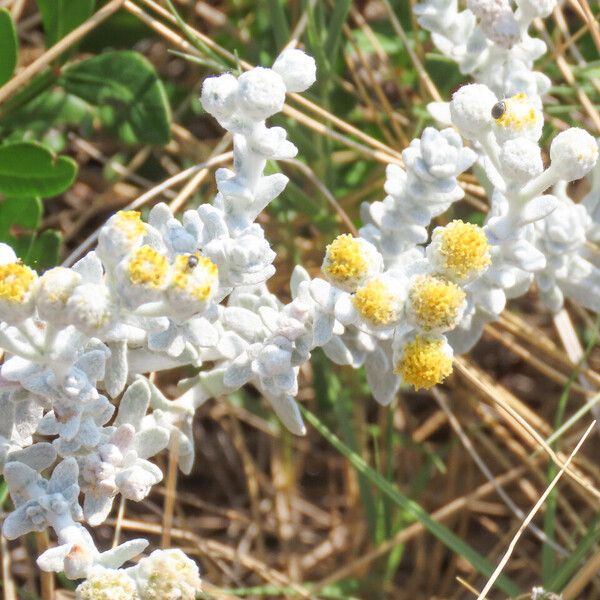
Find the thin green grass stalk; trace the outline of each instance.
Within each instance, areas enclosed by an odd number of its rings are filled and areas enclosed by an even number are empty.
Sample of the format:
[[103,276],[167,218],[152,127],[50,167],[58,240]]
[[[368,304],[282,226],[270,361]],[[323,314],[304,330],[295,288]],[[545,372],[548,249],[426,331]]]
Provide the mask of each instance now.
[[267,0],[270,18],[271,18],[273,26],[272,28],[276,46],[278,50],[281,50],[286,44],[290,37],[290,31],[287,17],[283,6],[281,0]]
[[[556,432],[562,426],[572,386],[579,374],[582,367],[585,363],[597,343],[600,320],[600,315],[596,320],[592,334],[581,359],[571,374],[561,394],[556,411],[554,421],[554,428]],[[544,517],[544,532],[548,540],[554,540],[556,527],[557,499],[557,491],[555,488],[548,497]],[[546,587],[554,577],[556,568],[556,553],[550,544],[544,543],[542,547],[542,580]],[[552,462],[548,465],[547,479],[548,483],[552,482],[558,471],[556,464]],[[555,451],[560,439],[560,435],[552,440],[551,447]]]
[[328,25],[328,33],[325,41],[324,52],[326,57],[330,57],[332,61],[332,67],[334,63],[333,61],[337,55],[343,26],[346,21],[352,2],[349,0],[335,0],[335,4],[333,14]]
[[[383,493],[389,497],[415,520],[420,522],[427,530],[451,550],[465,559],[479,572],[488,579],[494,571],[494,566],[473,548],[444,526],[436,521],[418,504],[405,496],[391,483],[369,466],[364,459],[345,444],[321,422],[319,418],[305,407],[300,405],[304,418],[337,450],[348,459],[358,472],[364,475]],[[506,594],[510,596],[518,596],[521,592],[520,588],[506,575],[501,575],[495,584]]]

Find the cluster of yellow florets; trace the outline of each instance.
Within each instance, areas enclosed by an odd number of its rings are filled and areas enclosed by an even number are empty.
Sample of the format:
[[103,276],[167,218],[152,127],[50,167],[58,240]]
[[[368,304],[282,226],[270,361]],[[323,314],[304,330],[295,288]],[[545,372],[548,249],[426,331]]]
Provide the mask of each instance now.
[[165,285],[168,273],[168,260],[165,256],[150,246],[144,245],[134,251],[128,264],[129,279],[133,284],[145,286],[154,289],[159,289]]
[[0,299],[10,302],[19,304],[25,302],[37,278],[36,272],[20,262],[14,262],[0,265]]
[[416,278],[409,293],[407,305],[409,316],[416,325],[426,331],[444,331],[455,327],[460,317],[466,298],[465,292],[456,284],[443,278],[429,275],[423,275]]
[[402,301],[386,282],[379,278],[373,278],[357,290],[352,300],[354,306],[357,311],[364,320],[376,326],[386,326],[391,324],[398,320],[402,306]]
[[124,571],[99,568],[96,568],[88,578],[88,579],[79,586],[76,591],[76,600],[139,600],[136,584]]
[[444,227],[437,228],[433,233],[432,240],[428,253],[443,273],[452,279],[459,281],[465,281],[483,273],[491,263],[489,244],[485,233],[482,228],[474,224],[464,222],[460,220],[455,220]]
[[201,301],[206,301],[212,292],[218,276],[218,266],[208,258],[203,256],[198,253],[188,255],[181,255],[176,258],[173,268],[173,272],[170,283],[172,287],[182,290],[186,290],[190,295]]
[[359,238],[355,238],[349,234],[342,234],[327,246],[322,270],[326,277],[335,285],[347,291],[353,291],[371,275],[373,270],[373,265],[367,250],[368,246]]
[[402,378],[404,382],[412,385],[417,389],[429,389],[438,384],[443,382],[445,378],[452,373],[452,354],[444,339],[430,338],[418,335],[404,346],[402,356],[395,366],[394,372]]
[[535,124],[537,117],[536,112],[534,107],[528,99],[526,93],[519,93],[500,102],[502,109],[500,116],[495,119],[497,125],[505,128],[520,129]]
[[146,225],[141,218],[141,212],[130,210],[128,211],[120,211],[116,213],[115,226],[130,240],[134,240],[144,235],[146,231]]

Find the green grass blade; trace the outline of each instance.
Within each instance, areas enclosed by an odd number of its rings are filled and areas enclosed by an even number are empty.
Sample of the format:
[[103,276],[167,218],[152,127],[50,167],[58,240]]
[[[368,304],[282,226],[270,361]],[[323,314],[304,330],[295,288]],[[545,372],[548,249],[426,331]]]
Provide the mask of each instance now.
[[287,17],[283,6],[281,0],[267,0],[267,3],[273,27],[273,33],[278,50],[281,50],[286,44],[290,36],[290,32]]
[[[436,521],[418,504],[405,496],[391,483],[374,470],[358,455],[349,448],[319,420],[319,418],[303,406],[299,405],[304,417],[322,436],[344,456],[345,456],[358,472],[363,474],[378,488],[415,519],[421,523],[428,531],[450,549],[464,558],[478,571],[486,577],[491,576],[495,567],[484,557],[444,526]],[[499,589],[509,596],[518,596],[521,592],[519,588],[509,577],[502,575],[496,582]]]
[[336,0],[333,14],[328,25],[328,31],[324,49],[325,56],[327,56],[331,64],[334,66],[343,26],[346,21],[351,5],[351,0]]

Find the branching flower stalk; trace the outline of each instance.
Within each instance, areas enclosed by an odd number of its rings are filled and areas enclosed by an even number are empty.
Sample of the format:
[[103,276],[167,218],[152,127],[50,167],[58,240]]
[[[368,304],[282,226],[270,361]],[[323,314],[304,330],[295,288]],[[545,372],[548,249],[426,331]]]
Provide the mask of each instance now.
[[[428,390],[451,374],[454,353],[468,350],[478,339],[485,323],[498,317],[508,299],[525,293],[534,282],[551,311],[559,309],[566,295],[595,310],[600,310],[600,274],[585,242],[598,240],[598,176],[583,205],[575,205],[566,195],[566,182],[583,177],[595,167],[598,144],[582,129],[565,130],[551,142],[551,165],[544,169],[538,142],[542,128],[541,96],[547,88],[545,78],[530,71],[543,47],[526,33],[533,17],[546,15],[554,3],[519,2],[515,13],[508,2],[469,2],[469,10],[458,12],[456,1],[433,0],[416,7],[423,25],[435,32],[434,42],[480,82],[462,87],[442,112],[473,148],[465,146],[457,130],[428,128],[402,152],[404,166],[388,166],[384,201],[362,205],[363,226],[356,237],[342,233],[327,246],[319,278],[298,265],[290,282],[292,300],[285,305],[267,288],[275,256],[256,217],[288,184],[283,174],[264,175],[266,161],[293,158],[297,151],[282,127],[268,127],[265,121],[283,108],[286,92],[303,92],[316,80],[315,61],[298,49],[285,50],[270,68],[257,67],[237,77],[227,73],[204,81],[201,104],[234,138],[234,168],[216,171],[218,193],[214,200],[176,218],[164,203],[152,208],[145,223],[137,211],[118,211],[101,229],[97,246],[70,269],[57,267],[40,275],[18,261],[9,246],[0,245],[0,347],[5,351],[0,377],[0,467],[15,507],[2,525],[8,539],[51,528],[58,543],[38,557],[39,568],[82,580],[76,591],[77,599],[193,599],[201,584],[197,565],[178,550],[157,550],[128,568],[122,566],[142,553],[149,542],[135,539],[105,552],[98,550],[87,528],[103,524],[118,496],[141,502],[164,474],[150,459],[176,441],[180,470],[189,474],[194,461],[193,412],[206,401],[252,383],[269,402],[283,423],[296,435],[306,432],[296,401],[299,369],[319,346],[334,363],[364,368],[375,399],[386,405],[403,384]],[[444,226],[431,225],[465,194],[456,179],[477,161],[483,168],[492,206],[484,227],[454,219]],[[146,375],[191,364],[199,374],[180,383],[181,395],[169,400]],[[462,35],[448,38],[448,20],[456,22]],[[502,60],[502,69],[491,70],[491,61]]]

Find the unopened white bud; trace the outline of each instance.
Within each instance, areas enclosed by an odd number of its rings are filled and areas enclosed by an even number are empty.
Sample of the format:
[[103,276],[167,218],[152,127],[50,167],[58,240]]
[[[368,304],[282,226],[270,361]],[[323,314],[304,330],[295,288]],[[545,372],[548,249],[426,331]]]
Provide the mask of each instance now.
[[592,170],[598,159],[598,145],[595,139],[585,130],[578,128],[571,128],[560,133],[553,139],[550,150],[551,164],[552,171],[565,181],[573,181],[583,177]]
[[486,86],[482,84],[470,84],[462,87],[454,93],[450,105],[450,111],[453,124],[457,127],[466,138],[477,140],[491,128],[492,120],[491,112],[493,107],[496,103],[497,99],[493,92]]
[[232,75],[228,73],[215,77],[208,78],[203,82],[201,96],[201,104],[205,110],[219,120],[224,120],[230,117],[235,110],[238,86],[238,80]]
[[75,288],[81,281],[81,276],[76,272],[71,269],[63,267],[56,267],[44,273],[39,280],[36,295],[36,304],[40,318],[59,325],[64,325],[68,323],[66,308],[67,302]]
[[273,70],[280,75],[284,82],[286,87],[289,92],[302,92],[309,88],[316,80],[316,65],[315,60],[304,52],[298,49],[285,49],[276,60],[273,66]]
[[508,141],[502,145],[499,157],[503,174],[510,180],[516,183],[521,184],[526,182],[542,173],[544,167],[542,159],[540,147],[537,143],[523,137],[519,137]]
[[261,67],[257,67],[242,74],[238,80],[238,95],[240,107],[249,118],[257,121],[261,121],[282,110],[285,100],[286,87],[280,75],[271,69]]
[[524,14],[533,17],[545,18],[549,16],[557,5],[557,0],[515,0],[518,6]]
[[90,283],[86,283],[76,287],[67,302],[67,309],[69,322],[86,334],[92,336],[96,336],[106,330],[111,324],[113,316],[113,309],[108,288],[103,285]]

